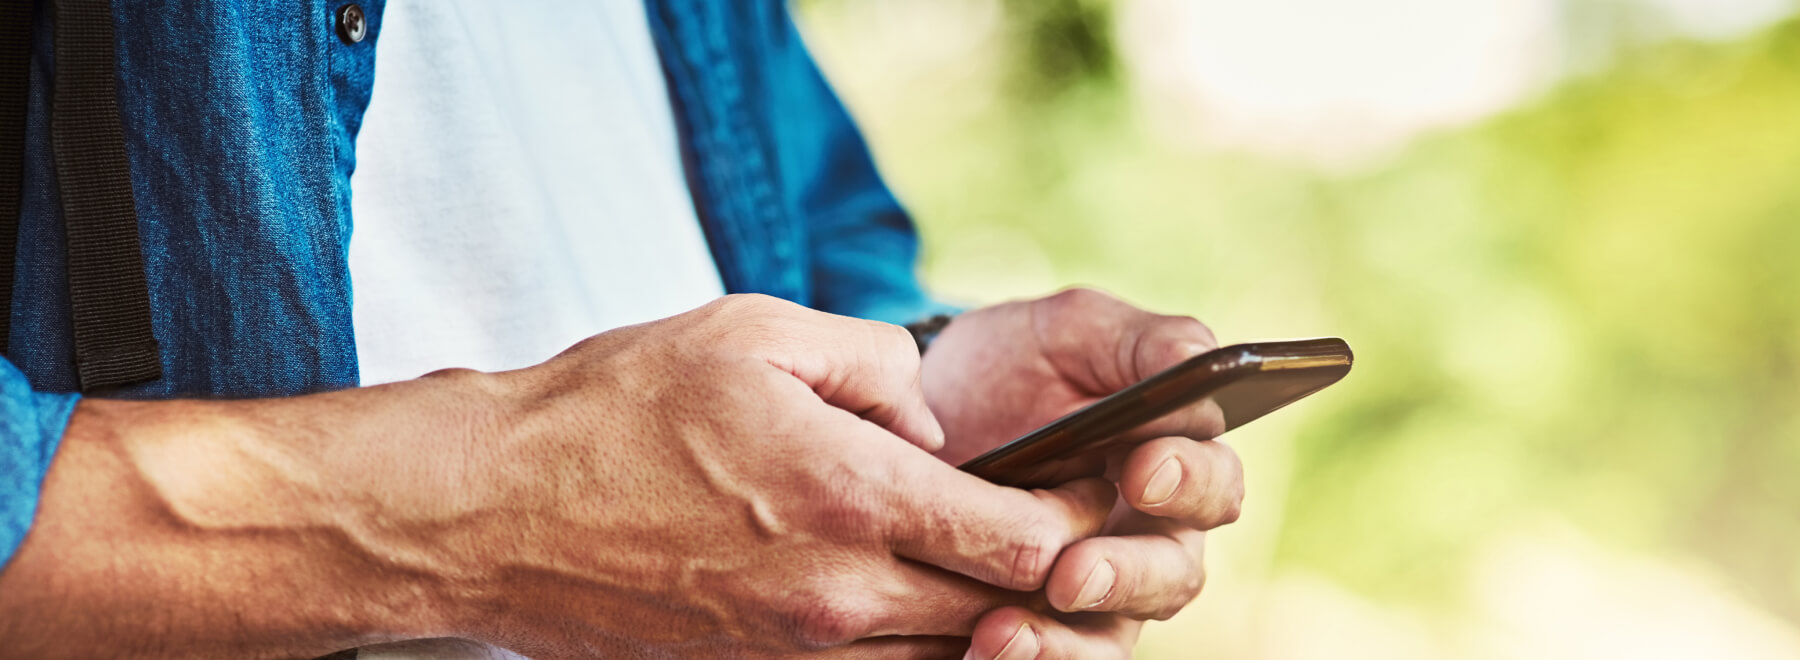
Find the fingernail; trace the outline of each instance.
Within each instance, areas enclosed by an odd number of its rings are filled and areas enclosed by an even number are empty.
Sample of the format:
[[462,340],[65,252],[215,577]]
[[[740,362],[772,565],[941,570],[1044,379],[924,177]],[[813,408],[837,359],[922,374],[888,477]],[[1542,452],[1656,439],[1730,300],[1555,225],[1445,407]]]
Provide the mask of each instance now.
[[1040,643],[1035,632],[1029,624],[1022,624],[1019,629],[996,657],[995,660],[1031,660],[1037,657],[1040,649]]
[[1156,506],[1168,502],[1173,496],[1181,480],[1181,467],[1178,460],[1172,457],[1165,460],[1153,474],[1146,485],[1142,498],[1142,504],[1146,506]]
[[1073,605],[1078,609],[1087,610],[1101,605],[1111,594],[1116,578],[1116,570],[1109,561],[1101,560],[1090,571],[1074,600]]

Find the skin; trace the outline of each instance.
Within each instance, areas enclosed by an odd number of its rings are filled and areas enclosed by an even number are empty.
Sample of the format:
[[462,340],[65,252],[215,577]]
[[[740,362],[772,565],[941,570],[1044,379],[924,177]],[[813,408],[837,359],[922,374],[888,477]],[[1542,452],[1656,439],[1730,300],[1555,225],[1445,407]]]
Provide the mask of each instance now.
[[[1219,409],[1210,404],[1179,411],[1135,431],[1133,439],[1142,443],[1112,459],[1107,475],[1117,484],[1121,502],[1103,536],[1079,541],[1062,552],[1046,584],[1048,601],[1061,615],[1012,606],[989,613],[978,623],[968,658],[1128,658],[1144,619],[1168,619],[1197,596],[1202,587],[1205,531],[1237,520],[1243,495],[1242,465],[1227,444],[1209,440],[1224,428]],[[1094,289],[1071,289],[1046,298],[1003,304],[961,315],[944,330],[925,357],[923,379],[927,400],[949,436],[940,458],[956,464],[1218,345],[1209,328],[1192,318],[1151,314]],[[1160,474],[1161,483],[1150,493],[1151,481]]]
[[[132,402],[86,399],[78,406],[47,478],[34,529],[0,576],[0,636],[22,657],[311,657],[354,646],[425,637],[462,637],[538,657],[755,657],[882,658],[992,657],[1011,642],[1007,657],[1110,657],[1127,655],[1140,619],[1168,615],[1198,592],[1198,532],[1236,509],[1235,458],[1186,439],[1147,445],[1122,463],[1115,480],[1083,479],[1049,491],[995,487],[953,469],[945,460],[979,449],[1013,426],[1031,426],[1049,409],[981,415],[972,392],[999,392],[1001,368],[980,376],[938,356],[1016,336],[1018,311],[978,312],[951,324],[923,369],[904,331],[755,296],[731,296],[687,314],[595,336],[536,368],[493,374],[451,370],[404,383],[279,400]],[[1054,376],[992,399],[997,406],[1036,386],[1075,406],[1113,383],[1063,377],[1057,351],[1039,350],[1050,371],[1024,353],[996,352],[991,363]],[[1171,455],[1193,470],[1169,502],[1136,516],[1113,509],[1142,491],[1148,462]],[[1085,614],[1064,614],[1084,577],[1103,561],[1116,568],[1117,586]]]

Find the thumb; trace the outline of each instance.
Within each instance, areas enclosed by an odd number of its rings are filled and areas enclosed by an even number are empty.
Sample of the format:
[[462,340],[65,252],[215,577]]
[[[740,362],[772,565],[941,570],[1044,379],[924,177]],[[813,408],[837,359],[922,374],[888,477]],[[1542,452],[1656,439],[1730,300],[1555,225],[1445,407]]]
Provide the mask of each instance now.
[[[1121,336],[1119,355],[1129,355],[1129,363],[1118,370],[1129,374],[1132,383],[1151,377],[1162,371],[1217,347],[1217,342],[1209,328],[1191,317],[1167,316],[1151,316],[1136,323]],[[1169,436],[1208,439],[1223,433],[1225,426],[1222,410],[1212,396],[1162,417],[1125,434],[1126,439],[1134,442]]]

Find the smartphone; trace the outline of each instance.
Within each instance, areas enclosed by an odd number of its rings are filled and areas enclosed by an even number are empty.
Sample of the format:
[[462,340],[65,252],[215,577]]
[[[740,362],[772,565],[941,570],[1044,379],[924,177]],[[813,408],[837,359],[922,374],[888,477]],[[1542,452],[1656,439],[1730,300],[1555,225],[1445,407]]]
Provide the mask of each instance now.
[[1240,344],[1216,349],[1180,363],[964,463],[959,468],[997,484],[1024,488],[1053,486],[1069,477],[1071,464],[1089,463],[1089,473],[1104,460],[1104,452],[1113,446],[1120,435],[1183,408],[1210,399],[1221,408],[1227,432],[1314,393],[1342,379],[1352,368],[1353,354],[1347,342],[1338,338],[1316,338]]

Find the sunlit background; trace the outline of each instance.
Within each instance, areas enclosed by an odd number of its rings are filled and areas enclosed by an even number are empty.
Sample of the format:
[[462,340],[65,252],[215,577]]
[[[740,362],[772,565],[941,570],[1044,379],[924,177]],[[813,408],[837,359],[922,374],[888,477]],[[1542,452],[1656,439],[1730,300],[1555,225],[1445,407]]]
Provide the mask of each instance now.
[[1790,0],[811,0],[800,3],[808,38],[869,134],[885,172],[924,228],[926,279],[948,298],[979,304],[1088,282],[1155,309],[1201,316],[1225,339],[1341,334],[1358,349],[1357,371],[1338,388],[1226,437],[1244,456],[1250,481],[1245,520],[1210,537],[1208,592],[1179,618],[1146,629],[1143,658],[1635,658],[1800,658],[1800,23]]

